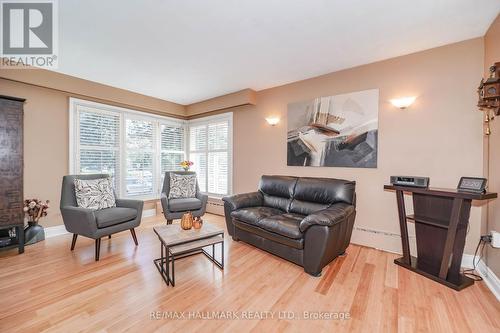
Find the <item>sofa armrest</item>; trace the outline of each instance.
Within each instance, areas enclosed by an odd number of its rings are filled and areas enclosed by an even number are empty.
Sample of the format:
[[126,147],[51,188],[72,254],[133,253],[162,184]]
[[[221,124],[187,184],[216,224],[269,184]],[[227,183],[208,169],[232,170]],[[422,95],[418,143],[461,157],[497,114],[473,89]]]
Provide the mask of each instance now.
[[343,221],[347,220],[348,217],[355,212],[355,206],[344,203],[337,203],[323,210],[318,211],[307,216],[300,222],[299,228],[301,232],[305,232],[309,227],[313,225],[332,226]]
[[140,200],[124,199],[116,199],[116,206],[119,207],[130,208],[142,211],[144,205],[144,201]]
[[68,232],[81,235],[92,238],[94,237],[97,231],[97,225],[94,210],[79,207],[69,206],[65,206],[61,208],[61,212],[63,219],[64,224]]
[[141,221],[142,217],[143,209],[144,205],[144,201],[140,200],[124,199],[116,199],[116,206],[118,207],[131,208],[137,210],[137,214],[136,221]]
[[162,192],[160,198],[160,200],[164,214],[166,214],[167,211],[168,213],[168,196],[167,194]]
[[201,208],[202,210],[201,215],[204,215],[205,213],[208,200],[208,195],[200,192],[198,192],[196,196],[196,198],[200,200],[202,202],[202,206]]
[[201,201],[202,201],[203,206],[208,200],[208,195],[200,192],[198,192],[196,196],[196,198],[200,200]]
[[236,210],[241,208],[250,207],[261,206],[263,203],[263,195],[259,192],[250,192],[252,193],[247,193],[229,196],[223,197],[222,200],[230,206],[231,210]]

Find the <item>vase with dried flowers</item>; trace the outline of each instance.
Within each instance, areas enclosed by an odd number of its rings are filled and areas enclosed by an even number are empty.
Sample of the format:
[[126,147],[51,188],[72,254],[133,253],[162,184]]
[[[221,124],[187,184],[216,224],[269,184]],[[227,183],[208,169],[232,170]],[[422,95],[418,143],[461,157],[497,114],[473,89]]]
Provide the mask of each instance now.
[[44,202],[42,200],[36,199],[26,199],[24,202],[24,207],[23,209],[27,218],[28,226],[24,231],[25,235],[25,244],[28,245],[36,243],[45,239],[45,235],[44,230],[42,226],[38,224],[39,220],[43,217],[47,216],[47,212],[50,206],[48,200]]
[[187,160],[180,162],[180,166],[185,170],[183,171],[189,171],[190,167],[194,164],[192,161]]

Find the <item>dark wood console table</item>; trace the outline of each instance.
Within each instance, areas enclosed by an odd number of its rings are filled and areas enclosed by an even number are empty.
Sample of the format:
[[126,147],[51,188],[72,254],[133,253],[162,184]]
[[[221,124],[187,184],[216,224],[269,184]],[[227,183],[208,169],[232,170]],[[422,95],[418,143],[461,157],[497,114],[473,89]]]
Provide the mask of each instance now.
[[[493,199],[497,197],[497,193],[478,193],[458,191],[454,189],[421,188],[401,186],[385,185],[383,189],[396,191],[397,202],[402,243],[403,257],[396,259],[394,263],[456,290],[460,290],[474,284],[473,280],[460,273],[461,264],[469,219],[472,200],[482,200]],[[410,256],[407,221],[415,222],[417,257]],[[406,215],[404,200],[404,193],[413,195],[414,215]]]

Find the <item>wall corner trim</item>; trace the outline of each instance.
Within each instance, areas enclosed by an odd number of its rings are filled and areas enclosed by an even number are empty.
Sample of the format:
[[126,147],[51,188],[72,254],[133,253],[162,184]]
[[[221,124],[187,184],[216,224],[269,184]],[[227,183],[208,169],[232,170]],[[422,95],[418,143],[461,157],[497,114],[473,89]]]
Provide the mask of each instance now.
[[245,89],[240,91],[216,97],[203,101],[196,103],[191,104],[186,106],[186,113],[187,117],[195,116],[200,114],[223,110],[235,107],[247,105],[256,105],[257,101],[256,92],[251,89]]

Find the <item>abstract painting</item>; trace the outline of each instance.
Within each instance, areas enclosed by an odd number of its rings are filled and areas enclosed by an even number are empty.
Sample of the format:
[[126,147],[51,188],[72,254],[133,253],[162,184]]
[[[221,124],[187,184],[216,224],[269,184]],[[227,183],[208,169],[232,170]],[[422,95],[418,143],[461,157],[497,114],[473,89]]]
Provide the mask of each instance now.
[[326,97],[321,97],[307,101],[288,104],[288,118],[287,163],[290,166],[354,167],[359,168],[377,168],[378,121],[379,89],[368,90]]

